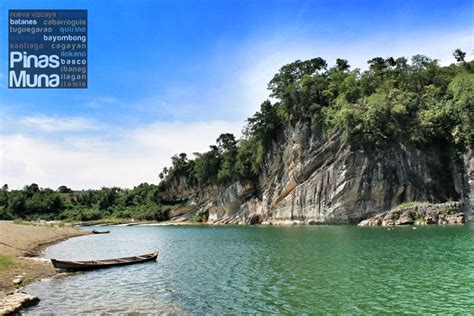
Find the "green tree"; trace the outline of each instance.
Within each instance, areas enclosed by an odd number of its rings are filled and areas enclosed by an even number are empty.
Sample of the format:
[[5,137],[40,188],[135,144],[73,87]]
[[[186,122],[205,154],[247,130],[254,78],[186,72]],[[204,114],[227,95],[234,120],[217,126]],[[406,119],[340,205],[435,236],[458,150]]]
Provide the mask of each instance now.
[[72,190],[66,186],[64,185],[60,186],[57,190],[58,192],[63,193],[72,193]]
[[261,104],[260,111],[255,113],[252,117],[248,118],[247,123],[245,130],[245,134],[248,136],[255,136],[259,141],[260,139],[265,146],[269,145],[270,141],[274,138],[281,129],[283,125],[281,120],[277,113],[276,109],[268,99]]
[[460,62],[465,63],[465,59],[466,53],[464,52],[460,49],[456,49],[453,53],[454,56],[457,62]]
[[347,60],[346,59],[342,59],[338,58],[336,60],[336,67],[339,72],[347,72],[345,71],[349,70],[350,66]]
[[109,188],[103,187],[100,192],[100,197],[98,203],[98,208],[101,210],[107,210],[113,207],[118,198],[118,193],[120,189],[115,187],[111,188]]
[[474,74],[463,71],[453,78],[449,86],[449,92],[452,94],[453,98],[447,105],[453,116],[453,129],[452,134],[455,143],[459,144],[463,147],[472,148],[474,147]]
[[273,77],[268,86],[268,88],[271,92],[271,96],[280,99],[284,99],[288,92],[288,90],[293,84],[299,80],[305,75],[309,75],[311,76],[317,74],[322,70],[326,69],[327,65],[326,61],[323,59],[318,57],[306,61],[302,61],[298,60],[282,67],[277,74]]
[[220,151],[223,152],[232,152],[236,150],[237,146],[237,142],[234,135],[231,133],[223,133],[217,138],[216,142]]

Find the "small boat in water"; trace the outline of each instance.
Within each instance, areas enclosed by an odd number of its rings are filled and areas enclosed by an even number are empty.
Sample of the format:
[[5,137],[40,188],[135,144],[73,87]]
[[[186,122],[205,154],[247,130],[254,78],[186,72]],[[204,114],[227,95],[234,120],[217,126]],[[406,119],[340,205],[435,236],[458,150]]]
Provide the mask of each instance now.
[[106,234],[110,233],[109,229],[108,231],[98,231],[94,229],[93,231],[92,229],[92,233],[95,234]]
[[158,253],[157,251],[152,253],[138,256],[127,257],[114,259],[97,260],[81,261],[66,261],[51,259],[52,263],[55,268],[73,271],[79,271],[99,269],[132,264],[147,262],[156,260]]

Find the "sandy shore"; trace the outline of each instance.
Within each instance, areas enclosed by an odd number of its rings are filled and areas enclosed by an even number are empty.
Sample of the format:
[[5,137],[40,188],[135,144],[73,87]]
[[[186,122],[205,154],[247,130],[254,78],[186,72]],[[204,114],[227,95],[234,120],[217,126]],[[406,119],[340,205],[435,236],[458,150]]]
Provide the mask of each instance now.
[[[89,234],[89,232],[80,230],[76,228],[64,227],[52,227],[48,225],[15,224],[11,222],[0,221],[0,258],[9,261],[3,268],[0,264],[0,301],[9,293],[17,288],[45,277],[53,275],[55,271],[51,263],[32,260],[22,257],[40,253],[48,246],[72,237]],[[18,285],[12,281],[21,275],[21,281]],[[16,248],[9,247],[3,244],[7,244]]]

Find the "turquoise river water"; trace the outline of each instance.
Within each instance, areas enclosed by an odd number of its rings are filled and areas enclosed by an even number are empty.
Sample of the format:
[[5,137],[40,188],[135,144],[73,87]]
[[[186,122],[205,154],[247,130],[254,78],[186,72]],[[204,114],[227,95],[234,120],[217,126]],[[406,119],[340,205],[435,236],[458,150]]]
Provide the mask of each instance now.
[[159,250],[160,254],[156,262],[64,275],[32,284],[26,288],[26,292],[41,297],[41,302],[37,306],[24,310],[24,314],[133,313],[224,314],[273,313],[282,314],[362,314],[405,313],[466,314],[474,313],[474,222],[461,226],[398,227],[389,230],[381,227],[333,226],[254,227],[238,226],[170,226],[136,227],[100,227],[105,230],[111,230],[111,234],[91,235],[71,239],[46,249],[45,257],[63,259],[102,259],[141,254]]

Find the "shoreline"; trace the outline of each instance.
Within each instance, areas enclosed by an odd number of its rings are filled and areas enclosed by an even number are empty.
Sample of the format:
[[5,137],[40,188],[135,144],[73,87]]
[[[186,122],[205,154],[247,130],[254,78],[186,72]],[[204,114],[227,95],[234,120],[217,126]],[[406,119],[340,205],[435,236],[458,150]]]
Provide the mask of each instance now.
[[[254,226],[269,227],[273,226],[282,227],[307,226],[338,226],[342,225],[357,226],[361,226],[356,223],[315,223],[311,222],[309,223],[298,220],[277,220],[267,221],[257,224],[253,224],[233,223],[229,224],[216,222],[204,222],[180,221],[166,220],[168,221],[125,222],[103,223],[93,224],[87,223],[86,227],[104,227],[108,226],[113,227],[143,227],[166,226],[250,226]],[[465,218],[465,223],[449,223],[446,225],[460,225],[474,221],[474,215]],[[444,225],[446,224],[413,224],[408,226],[423,226],[427,225],[429,226]],[[396,227],[399,226],[406,226],[408,225],[391,225]],[[82,224],[75,224],[75,226],[82,226]]]
[[55,276],[56,272],[50,261],[41,260],[38,256],[41,256],[46,248],[71,238],[82,236],[90,234],[90,232],[76,228],[32,223],[16,224],[10,221],[0,221],[0,259],[4,262],[0,266],[0,315],[15,313],[20,308],[27,304],[34,304],[38,302],[38,298],[21,293],[21,289],[29,284],[51,276]]
[[[146,226],[175,226],[198,225],[222,226],[231,225],[258,226],[301,226],[342,225],[371,226],[375,224],[383,226],[417,225],[448,224],[462,224],[466,222],[474,220],[474,212],[467,206],[460,202],[435,203],[414,201],[400,204],[385,212],[377,212],[376,215],[359,219],[355,222],[348,219],[343,220],[312,218],[295,219],[293,218],[272,218],[259,213],[248,214],[244,216],[240,213],[226,214],[220,217],[214,216],[206,216],[203,221],[193,221],[197,211],[195,210],[173,216],[165,221],[143,220],[138,220],[123,218],[106,218],[92,221],[72,223],[75,226]],[[382,225],[382,221],[373,221],[387,215],[389,218]]]

